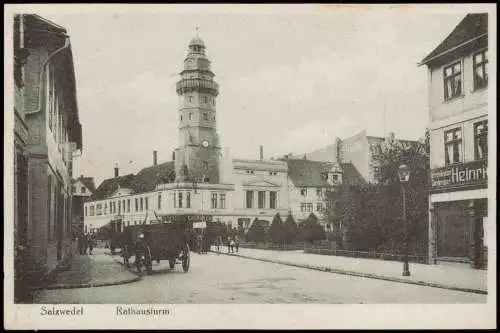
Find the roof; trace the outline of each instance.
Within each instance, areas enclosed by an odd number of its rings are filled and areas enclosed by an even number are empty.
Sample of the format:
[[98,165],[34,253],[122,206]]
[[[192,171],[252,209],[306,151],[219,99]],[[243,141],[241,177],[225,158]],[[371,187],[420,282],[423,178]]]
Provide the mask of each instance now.
[[117,177],[107,179],[103,181],[92,195],[92,200],[101,200],[111,195],[120,187],[127,188],[131,188],[135,177],[133,174]]
[[197,36],[192,38],[189,44],[189,46],[199,45],[200,46],[205,47],[205,44],[202,39]]
[[23,19],[24,19],[26,24],[31,26],[31,27],[40,29],[42,31],[46,31],[48,30],[52,32],[67,33],[67,30],[63,27],[55,23],[36,14],[22,14]]
[[131,189],[136,193],[148,192],[154,190],[157,184],[171,182],[175,180],[175,161],[170,161],[154,166],[146,167],[139,171],[136,175],[132,174],[107,179],[102,182],[92,196],[92,200],[101,200],[113,194],[119,187]]
[[149,191],[153,190],[157,184],[171,182],[175,179],[175,161],[170,161],[168,162],[162,163],[155,166],[151,166],[143,169],[139,171],[136,175],[132,186],[133,190],[137,193]]
[[366,183],[365,179],[357,169],[352,163],[341,163],[341,168],[343,173],[342,176],[342,181],[344,185],[349,185]]
[[449,51],[455,48],[480,36],[487,34],[488,30],[488,14],[484,13],[476,13],[472,14],[468,14],[442,42],[428,55],[421,61],[420,65],[426,64],[430,61],[439,57]]
[[331,186],[327,181],[323,175],[327,171],[331,170],[334,164],[327,162],[314,161],[305,159],[288,159],[287,161],[289,173],[288,174],[290,178],[296,187],[326,187]]
[[96,191],[96,187],[94,182],[94,178],[92,177],[86,177],[80,176],[80,177],[74,180],[74,182],[79,181],[81,181],[92,193]]

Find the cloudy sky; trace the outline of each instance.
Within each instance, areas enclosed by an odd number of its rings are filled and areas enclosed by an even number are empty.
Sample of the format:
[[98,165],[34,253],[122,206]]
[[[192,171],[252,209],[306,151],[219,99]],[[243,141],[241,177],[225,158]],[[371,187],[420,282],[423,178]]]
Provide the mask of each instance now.
[[89,4],[82,10],[69,7],[63,12],[49,7],[36,13],[66,28],[71,38],[76,70],[79,109],[83,132],[84,150],[76,165],[76,173],[95,177],[98,184],[104,179],[112,176],[114,162],[119,164],[121,174],[134,173],[152,163],[152,150],[158,150],[159,163],[170,159],[177,142],[177,96],[175,90],[189,41],[195,35],[195,27],[199,26],[199,35],[205,42],[220,91],[217,102],[218,126],[222,144],[230,147],[232,156],[242,158],[258,158],[259,145],[264,145],[265,157],[312,151],[330,144],[336,136],[344,138],[366,129],[369,135],[383,135],[392,131],[398,137],[416,139],[422,136],[427,122],[427,70],[416,65],[451,32],[468,10],[464,7],[451,8],[393,7],[376,5],[359,7],[347,6],[225,6],[211,5],[131,7],[127,5],[98,10]]

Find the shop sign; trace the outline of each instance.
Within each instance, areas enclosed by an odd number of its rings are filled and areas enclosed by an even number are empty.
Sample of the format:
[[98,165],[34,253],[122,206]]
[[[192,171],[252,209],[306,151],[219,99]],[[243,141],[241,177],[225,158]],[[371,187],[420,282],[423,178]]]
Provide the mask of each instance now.
[[431,179],[432,189],[451,189],[453,188],[460,189],[467,186],[487,184],[487,162],[483,160],[484,161],[476,161],[452,165],[431,170]]

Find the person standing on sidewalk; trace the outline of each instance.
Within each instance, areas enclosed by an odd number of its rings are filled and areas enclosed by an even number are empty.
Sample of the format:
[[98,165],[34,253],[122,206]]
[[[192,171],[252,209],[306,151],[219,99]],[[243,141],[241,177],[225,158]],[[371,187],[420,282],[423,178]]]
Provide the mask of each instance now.
[[230,241],[230,245],[231,253],[234,254],[234,250],[235,242],[233,237]]
[[88,245],[89,249],[89,255],[93,255],[94,241],[93,237],[94,238],[92,234],[89,234],[89,236],[87,240]]
[[239,246],[239,238],[236,234],[235,239],[235,245],[236,251],[238,254]]
[[228,254],[230,254],[231,246],[231,242],[232,240],[230,236],[229,236],[227,240]]

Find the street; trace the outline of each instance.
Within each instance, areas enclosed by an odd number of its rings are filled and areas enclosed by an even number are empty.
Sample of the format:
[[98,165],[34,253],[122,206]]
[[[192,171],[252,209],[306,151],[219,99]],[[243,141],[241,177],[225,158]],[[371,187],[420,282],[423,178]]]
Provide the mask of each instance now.
[[34,303],[57,303],[62,304],[75,303],[98,304],[184,304],[265,303],[278,304],[289,303],[342,304],[364,304],[391,303],[410,304],[483,303],[487,302],[487,296],[478,294],[392,282],[374,279],[335,274],[247,259],[233,256],[211,253],[201,255],[192,253],[190,270],[185,274],[179,264],[173,272],[166,269],[168,262],[162,262],[159,267],[155,262],[152,268],[158,270],[157,274],[144,275],[142,280],[134,283],[105,287],[73,289],[45,290],[38,293]]

